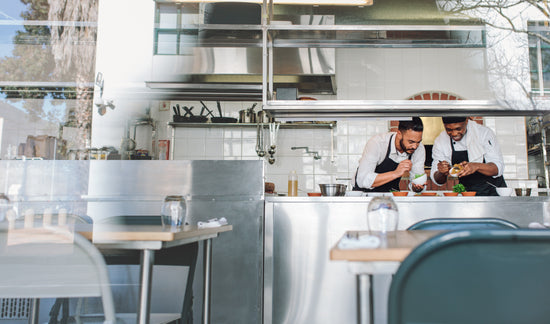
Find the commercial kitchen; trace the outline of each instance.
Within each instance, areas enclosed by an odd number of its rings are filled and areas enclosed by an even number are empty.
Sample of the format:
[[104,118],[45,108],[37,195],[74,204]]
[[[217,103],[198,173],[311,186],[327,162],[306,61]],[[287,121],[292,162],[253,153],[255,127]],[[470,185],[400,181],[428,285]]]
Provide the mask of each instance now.
[[[4,0],[0,6],[0,183],[0,234],[6,232],[8,252],[10,231],[25,231],[71,217],[88,223],[73,228],[104,255],[115,315],[134,314],[129,322],[196,323],[388,323],[388,292],[402,259],[380,264],[390,271],[350,258],[337,247],[353,233],[368,234],[367,209],[375,197],[391,198],[398,209],[397,232],[405,232],[412,225],[427,219],[499,219],[515,224],[519,231],[550,225],[547,138],[549,102],[547,97],[548,19],[544,8],[520,1],[505,9],[496,1],[471,6],[460,1],[408,0],[293,1],[81,0],[72,2]],[[460,180],[452,177],[441,187],[430,178],[433,141],[445,129],[440,117],[458,117],[489,127],[497,139],[505,166],[502,174],[511,192],[508,196],[446,196]],[[412,175],[402,176],[398,189],[408,196],[352,191],[358,166],[366,143],[377,134],[397,131],[398,122],[421,116],[424,127],[422,143],[426,150],[426,196],[408,190]],[[65,309],[77,320],[112,312],[99,298],[74,295],[22,296],[16,287],[1,295],[0,323],[47,322],[56,306],[61,318]],[[161,225],[160,213],[176,196],[181,198],[185,224],[172,228]],[[341,196],[321,195],[322,185],[342,185],[345,189]],[[124,225],[133,222],[137,229],[123,228],[130,243],[113,236]],[[156,226],[150,239],[141,226]],[[176,317],[153,317],[162,313]]]

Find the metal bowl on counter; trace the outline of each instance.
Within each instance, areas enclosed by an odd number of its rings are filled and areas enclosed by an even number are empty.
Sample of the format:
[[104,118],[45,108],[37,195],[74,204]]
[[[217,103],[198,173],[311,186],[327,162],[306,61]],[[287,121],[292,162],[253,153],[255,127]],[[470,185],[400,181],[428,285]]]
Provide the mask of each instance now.
[[319,184],[322,196],[344,196],[346,192],[346,185],[342,184]]

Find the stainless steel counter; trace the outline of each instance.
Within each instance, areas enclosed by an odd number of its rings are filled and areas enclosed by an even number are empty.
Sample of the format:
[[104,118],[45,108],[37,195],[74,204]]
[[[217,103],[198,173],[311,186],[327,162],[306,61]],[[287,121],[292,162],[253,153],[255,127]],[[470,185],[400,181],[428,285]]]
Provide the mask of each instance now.
[[[264,298],[264,323],[356,323],[356,288],[355,277],[349,270],[345,262],[329,261],[329,250],[347,230],[363,230],[367,229],[366,212],[371,197],[266,197],[265,202]],[[438,217],[494,217],[506,219],[524,228],[531,222],[540,222],[549,221],[549,197],[437,197],[393,197],[399,209],[399,229],[404,229],[416,222],[424,219]],[[384,322],[386,318],[375,318],[375,322]],[[375,308],[384,307],[375,303]],[[379,314],[385,314],[383,310]]]

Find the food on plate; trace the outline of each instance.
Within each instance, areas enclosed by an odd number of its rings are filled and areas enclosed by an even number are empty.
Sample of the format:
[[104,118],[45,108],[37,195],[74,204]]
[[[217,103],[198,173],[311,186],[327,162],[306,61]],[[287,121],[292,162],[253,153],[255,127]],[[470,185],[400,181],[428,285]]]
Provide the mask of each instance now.
[[463,168],[462,165],[458,164],[454,164],[452,168],[451,168],[449,172],[451,176],[452,175],[455,175],[459,173],[462,169]]

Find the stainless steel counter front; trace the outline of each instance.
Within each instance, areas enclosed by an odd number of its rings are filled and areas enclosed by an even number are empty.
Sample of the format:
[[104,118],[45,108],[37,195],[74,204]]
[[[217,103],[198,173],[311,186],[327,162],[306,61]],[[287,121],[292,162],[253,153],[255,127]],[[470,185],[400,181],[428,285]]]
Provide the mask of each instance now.
[[[266,197],[265,202],[264,298],[264,324],[277,323],[356,323],[356,312],[355,277],[349,270],[345,262],[329,261],[329,250],[347,230],[367,230],[366,211],[372,197]],[[404,229],[420,220],[438,217],[495,217],[508,220],[522,227],[526,227],[531,222],[548,222],[549,197],[416,197],[393,197],[399,209],[398,229]],[[375,322],[382,322],[386,319],[375,318]],[[384,307],[375,303],[375,308]]]

